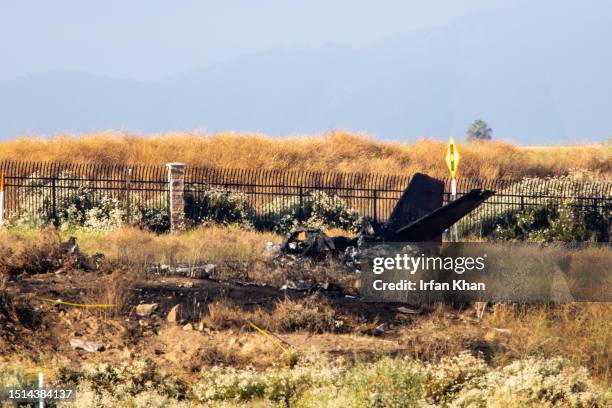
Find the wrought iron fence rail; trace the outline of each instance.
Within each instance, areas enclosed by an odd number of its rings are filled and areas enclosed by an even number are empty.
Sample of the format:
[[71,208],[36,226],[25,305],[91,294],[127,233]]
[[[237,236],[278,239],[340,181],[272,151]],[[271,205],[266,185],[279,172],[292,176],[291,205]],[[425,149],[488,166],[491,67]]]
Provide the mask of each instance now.
[[[209,186],[213,186],[239,192],[245,195],[255,213],[273,217],[283,205],[304,205],[306,197],[317,190],[340,198],[362,215],[383,221],[387,218],[410,180],[411,176],[355,173],[334,173],[289,171],[258,169],[186,168],[185,175],[185,192],[198,197],[205,193]],[[166,207],[168,202],[168,174],[165,166],[116,165],[104,166],[91,164],[0,162],[0,170],[5,176],[7,192],[5,196],[6,209],[9,215],[38,206],[53,207],[55,212],[61,200],[73,196],[82,187],[92,188],[99,200],[106,195],[124,201],[126,206],[138,204]],[[586,182],[544,179],[510,179],[490,180],[458,179],[458,197],[466,194],[474,188],[492,189],[497,193],[461,221],[465,225],[475,225],[511,211],[544,206],[556,206],[562,201],[571,198],[573,208],[600,212],[606,229],[610,227],[610,213],[612,206],[612,181]],[[444,202],[450,202],[450,179],[442,179],[445,185]]]
[[[21,183],[13,183],[5,182],[5,187],[20,187],[30,189],[32,190],[44,188],[50,188],[46,185],[29,185]],[[142,191],[159,191],[161,192],[168,191],[168,187],[161,183],[159,183],[160,187],[156,188],[146,187],[130,187],[130,190],[135,191],[139,190]],[[95,186],[87,186],[90,188],[100,190],[109,190],[124,191],[128,188],[124,186],[116,186],[99,185]],[[83,188],[83,186],[63,184],[59,180],[55,180],[56,182],[56,188],[71,190],[73,189],[76,190]],[[49,182],[53,183],[54,179],[47,179]],[[137,182],[132,182],[132,184],[140,184]],[[42,179],[34,179],[37,180],[44,180]]]
[[[509,198],[526,199],[535,199],[542,203],[546,202],[550,202],[556,200],[561,200],[571,198],[577,202],[588,201],[611,201],[612,198],[609,198],[601,196],[570,196],[572,197],[549,195],[532,195],[510,194],[497,194],[497,193],[485,202],[497,202],[501,203],[499,199]],[[450,201],[451,197],[451,193],[445,193],[445,199]],[[456,197],[460,197],[465,195],[469,193],[458,192]],[[519,201],[508,201],[511,203],[516,203]],[[525,203],[529,202],[533,203],[533,201],[526,200]]]
[[[311,191],[306,191],[300,194],[299,192],[268,191],[260,191],[254,190],[245,192],[243,191],[238,191],[243,193],[248,196],[266,196],[289,197],[294,197],[299,198],[302,194],[303,197],[307,197],[311,195]],[[357,195],[337,194],[333,194],[337,197],[343,199],[372,199],[390,201],[397,201],[399,197],[391,197],[377,196],[376,194],[368,195]],[[199,191],[195,191],[195,193],[203,193],[207,190],[201,190]],[[379,192],[379,190],[370,190],[373,192]],[[277,186],[272,186],[269,188],[274,188]]]
[[402,193],[404,190],[364,187],[343,187],[320,185],[312,185],[312,186],[296,184],[276,184],[254,183],[241,183],[219,182],[220,183],[206,181],[196,182],[191,181],[184,184],[186,185],[200,187],[204,190],[209,186],[219,186],[229,188],[234,187],[257,188],[273,188],[298,189],[308,189],[305,191],[314,190],[327,190],[360,191],[371,191],[397,193]]

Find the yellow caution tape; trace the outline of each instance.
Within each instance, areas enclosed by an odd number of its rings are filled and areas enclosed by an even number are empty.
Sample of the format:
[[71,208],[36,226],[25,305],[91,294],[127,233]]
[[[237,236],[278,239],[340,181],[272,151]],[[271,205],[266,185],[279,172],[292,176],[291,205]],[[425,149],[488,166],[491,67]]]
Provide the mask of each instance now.
[[118,307],[118,305],[114,304],[83,304],[67,302],[41,297],[36,297],[36,299],[37,299],[48,302],[67,306],[79,307],[94,308],[109,308]]
[[260,328],[250,321],[247,321],[251,327],[255,329],[261,334],[272,341],[275,345],[285,352],[289,351],[284,347],[280,341],[269,334],[262,329]]

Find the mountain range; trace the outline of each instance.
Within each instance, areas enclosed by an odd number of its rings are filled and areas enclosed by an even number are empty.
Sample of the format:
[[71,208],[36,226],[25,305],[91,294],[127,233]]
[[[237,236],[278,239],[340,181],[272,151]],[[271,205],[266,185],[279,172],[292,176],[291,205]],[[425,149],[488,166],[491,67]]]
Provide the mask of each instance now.
[[524,2],[524,7],[490,10],[468,15],[446,27],[412,32],[382,40],[359,49],[331,45],[314,48],[276,49],[247,55],[198,70],[154,81],[135,81],[82,72],[51,71],[0,81],[0,140],[23,134],[49,134],[57,132],[82,132],[113,129],[139,132],[202,129],[208,132],[227,131],[251,131],[278,135],[316,133],[338,128],[368,132],[381,139],[412,141],[419,137],[463,136],[472,120],[483,119],[493,128],[494,137],[528,145],[607,140],[612,136],[612,7],[605,2],[569,2],[558,8],[559,1]]

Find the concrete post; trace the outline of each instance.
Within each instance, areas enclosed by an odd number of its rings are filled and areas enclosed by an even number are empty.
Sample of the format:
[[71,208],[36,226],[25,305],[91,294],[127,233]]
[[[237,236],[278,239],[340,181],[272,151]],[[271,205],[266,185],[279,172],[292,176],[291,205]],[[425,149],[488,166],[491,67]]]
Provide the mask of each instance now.
[[184,181],[185,165],[182,163],[168,163],[166,165],[168,169],[169,193],[170,224],[171,232],[181,231],[185,225],[185,212],[184,189]]

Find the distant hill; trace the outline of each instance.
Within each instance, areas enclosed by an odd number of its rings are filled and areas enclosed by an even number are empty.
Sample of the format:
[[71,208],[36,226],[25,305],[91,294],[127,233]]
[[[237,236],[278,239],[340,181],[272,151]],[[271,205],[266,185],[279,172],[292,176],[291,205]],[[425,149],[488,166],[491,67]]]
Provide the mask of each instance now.
[[539,145],[585,140],[602,141],[612,136],[612,82],[609,77],[612,70],[612,7],[604,2],[588,2],[560,7],[553,1],[542,1],[525,8],[491,11],[470,15],[443,29],[409,33],[379,42],[360,50],[332,46],[310,49],[276,50],[246,56],[197,71],[153,82],[124,80],[77,72],[48,72],[0,82],[0,140],[22,133],[78,132],[111,129],[151,132],[200,128],[209,131],[257,131],[275,135],[318,132],[339,128],[370,132],[381,138],[410,141],[420,136],[462,136],[473,119],[482,118],[494,128],[494,136],[522,144]]

